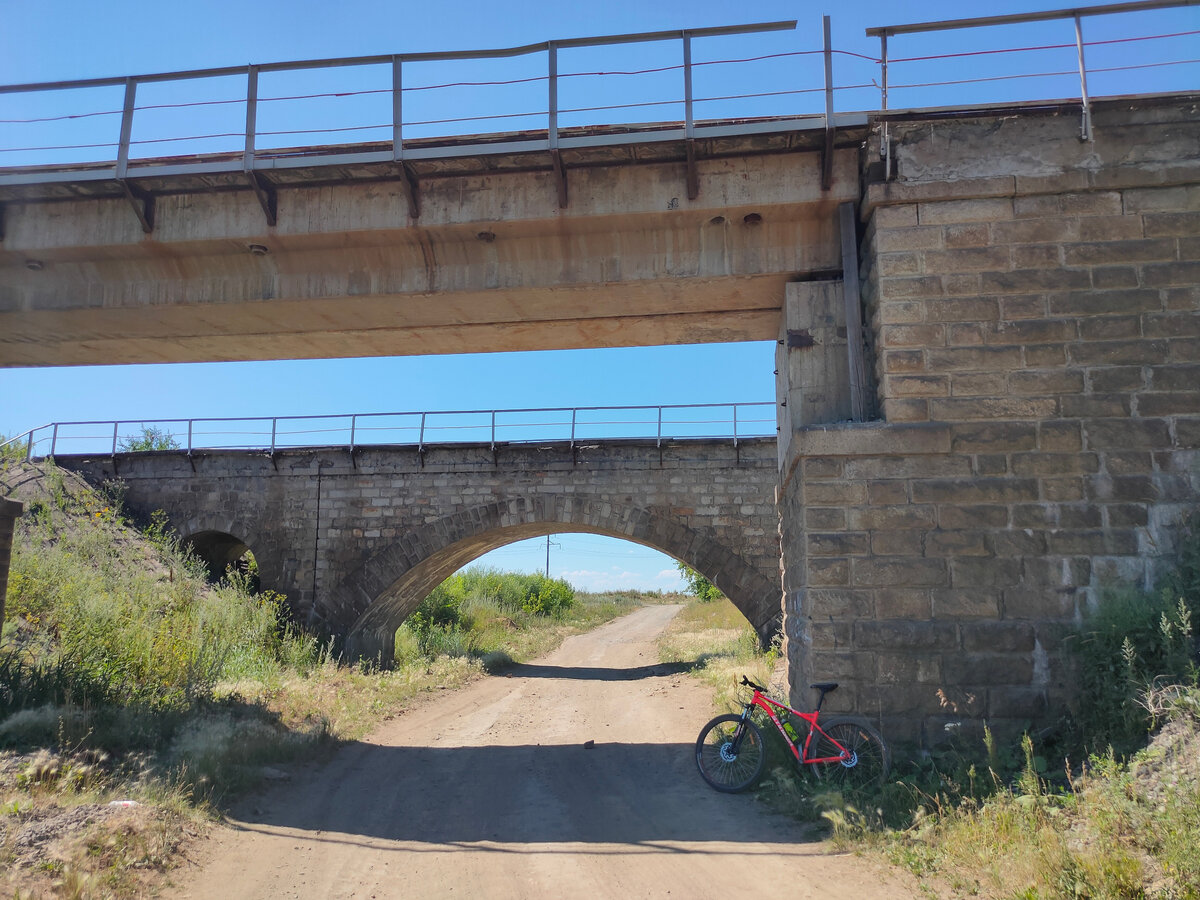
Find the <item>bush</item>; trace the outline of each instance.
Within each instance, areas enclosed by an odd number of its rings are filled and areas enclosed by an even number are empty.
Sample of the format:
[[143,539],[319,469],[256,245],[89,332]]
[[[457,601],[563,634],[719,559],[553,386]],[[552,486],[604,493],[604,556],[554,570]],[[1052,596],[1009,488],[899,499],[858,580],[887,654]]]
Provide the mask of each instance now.
[[1196,684],[1198,673],[1194,625],[1200,612],[1200,517],[1193,517],[1183,531],[1179,565],[1164,577],[1153,592],[1127,587],[1106,589],[1096,610],[1088,617],[1074,644],[1080,691],[1078,723],[1089,744],[1098,749],[1110,744],[1126,752],[1142,741],[1153,720],[1142,699],[1146,690],[1161,683]]
[[143,426],[141,433],[135,437],[121,438],[119,445],[119,451],[124,452],[161,451],[180,449],[179,441],[165,429],[153,425]]
[[723,593],[708,579],[682,562],[676,562],[677,568],[687,584],[687,592],[704,602],[710,602],[725,599]]

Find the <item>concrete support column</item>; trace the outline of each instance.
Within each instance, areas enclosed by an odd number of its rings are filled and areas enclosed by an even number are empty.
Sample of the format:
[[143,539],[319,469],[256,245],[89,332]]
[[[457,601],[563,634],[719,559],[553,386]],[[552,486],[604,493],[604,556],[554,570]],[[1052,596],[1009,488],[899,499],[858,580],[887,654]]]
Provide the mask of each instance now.
[[778,442],[778,458],[781,468],[788,457],[788,449],[795,431],[805,426],[845,421],[851,419],[851,405],[843,285],[838,281],[787,283],[776,358],[779,437]]
[[19,502],[7,499],[0,498],[0,628],[3,624],[8,575],[11,556],[11,550],[15,521],[21,514],[24,506]]

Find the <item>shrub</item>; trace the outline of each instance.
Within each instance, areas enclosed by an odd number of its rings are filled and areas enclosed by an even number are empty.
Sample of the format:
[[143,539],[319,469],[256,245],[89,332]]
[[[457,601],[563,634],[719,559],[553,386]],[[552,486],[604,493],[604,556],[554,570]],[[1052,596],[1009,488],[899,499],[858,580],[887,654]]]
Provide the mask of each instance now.
[[704,602],[711,602],[717,600],[724,599],[723,593],[708,579],[682,562],[676,562],[677,568],[687,584],[687,592]]
[[1194,625],[1200,612],[1200,518],[1194,517],[1183,530],[1179,565],[1163,578],[1155,590],[1145,591],[1129,587],[1114,587],[1105,591],[1096,610],[1089,616],[1074,643],[1080,691],[1077,723],[1093,748],[1111,744],[1125,752],[1144,739],[1152,717],[1141,701],[1145,691],[1156,683],[1196,683],[1198,674]]
[[118,450],[126,452],[161,451],[179,449],[180,445],[175,437],[167,430],[154,425],[143,426],[141,433],[134,437],[121,438]]

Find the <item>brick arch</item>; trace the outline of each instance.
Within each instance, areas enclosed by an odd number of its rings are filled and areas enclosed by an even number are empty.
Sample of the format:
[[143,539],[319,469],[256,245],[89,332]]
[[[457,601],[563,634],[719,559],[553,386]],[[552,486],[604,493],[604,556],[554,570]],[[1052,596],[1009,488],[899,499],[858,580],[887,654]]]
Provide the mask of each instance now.
[[323,611],[316,613],[320,624],[331,632],[347,634],[347,650],[355,655],[390,658],[396,628],[433,588],[459,568],[489,551],[516,541],[559,532],[593,533],[629,540],[674,556],[707,577],[730,598],[764,639],[779,628],[780,589],[751,565],[711,537],[666,514],[650,509],[585,500],[563,495],[535,495],[465,509],[417,529],[371,556],[332,591]]

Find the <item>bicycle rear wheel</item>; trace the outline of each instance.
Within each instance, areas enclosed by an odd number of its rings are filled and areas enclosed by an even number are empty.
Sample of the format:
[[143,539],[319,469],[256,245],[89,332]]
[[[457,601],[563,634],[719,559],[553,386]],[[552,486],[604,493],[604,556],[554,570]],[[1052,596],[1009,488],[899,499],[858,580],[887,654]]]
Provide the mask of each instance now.
[[[840,789],[878,789],[882,786],[890,770],[891,760],[890,751],[879,734],[868,724],[854,719],[840,718],[820,723],[820,729],[849,752],[851,758],[838,762],[812,764],[812,770],[817,777]],[[810,757],[838,756],[840,751],[824,736],[817,732],[809,751]]]
[[765,761],[765,749],[761,732],[755,724],[736,714],[726,714],[715,718],[705,725],[696,741],[696,761],[700,774],[709,785],[719,791],[732,793],[747,790],[761,774]]

